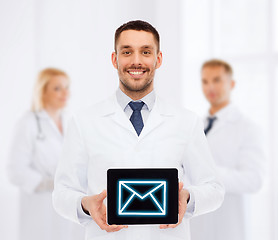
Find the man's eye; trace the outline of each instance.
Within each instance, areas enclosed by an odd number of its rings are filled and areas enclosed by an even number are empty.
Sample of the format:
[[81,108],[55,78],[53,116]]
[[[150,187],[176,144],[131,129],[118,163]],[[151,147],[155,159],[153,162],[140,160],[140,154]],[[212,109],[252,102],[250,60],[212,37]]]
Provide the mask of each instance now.
[[148,51],[144,51],[143,53],[144,55],[148,55],[152,53]]
[[124,55],[128,55],[132,52],[126,51],[124,51],[123,53]]

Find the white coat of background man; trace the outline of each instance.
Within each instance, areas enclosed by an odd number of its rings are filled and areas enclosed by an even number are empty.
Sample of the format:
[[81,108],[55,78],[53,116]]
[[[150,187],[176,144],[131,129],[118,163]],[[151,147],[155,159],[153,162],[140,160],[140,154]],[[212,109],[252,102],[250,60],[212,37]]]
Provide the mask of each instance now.
[[[263,148],[261,140],[262,136],[260,130],[254,123],[241,113],[237,107],[231,103],[231,93],[235,85],[233,78],[233,70],[229,64],[221,60],[214,59],[204,63],[202,67],[202,86],[204,94],[210,104],[210,108],[207,116],[205,120],[205,132],[215,161],[217,166],[217,172],[224,184],[226,193],[224,203],[219,209],[212,213],[192,219],[191,226],[192,240],[243,240],[247,239],[246,232],[248,217],[245,213],[248,203],[245,198],[246,194],[258,191],[262,185],[262,168],[264,160]],[[248,95],[245,99],[248,100]]]
[[[86,226],[86,239],[106,240],[110,239],[129,240],[142,239],[146,240],[157,239],[166,240],[190,239],[189,222],[189,217],[206,213],[216,209],[222,204],[224,193],[224,188],[215,175],[215,166],[203,130],[203,125],[200,119],[193,113],[180,108],[174,104],[170,105],[157,96],[153,89],[153,82],[156,69],[160,67],[162,62],[162,54],[159,48],[159,35],[155,28],[146,22],[137,20],[126,23],[119,27],[115,34],[115,50],[112,54],[112,64],[117,69],[119,78],[119,87],[113,96],[77,114],[70,122],[64,144],[64,153],[57,170],[53,195],[53,203],[56,211],[66,218]],[[106,207],[104,199],[106,198],[107,172],[108,168],[178,168],[179,179],[183,179],[184,183],[179,183],[179,224],[132,226],[108,225],[106,221]]]

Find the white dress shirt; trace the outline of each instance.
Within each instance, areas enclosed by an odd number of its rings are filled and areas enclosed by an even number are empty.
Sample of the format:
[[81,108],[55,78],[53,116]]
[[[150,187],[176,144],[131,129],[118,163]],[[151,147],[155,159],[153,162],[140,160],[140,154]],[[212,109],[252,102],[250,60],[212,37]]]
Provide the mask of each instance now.
[[[133,102],[143,102],[145,103],[142,108],[141,113],[144,124],[147,120],[149,115],[152,110],[155,103],[155,101],[156,95],[154,90],[148,94],[141,99]],[[123,110],[126,114],[129,120],[131,116],[133,112],[133,111],[129,105],[128,103],[133,100],[128,96],[124,93],[122,92],[120,88],[118,88],[116,92],[117,101]]]

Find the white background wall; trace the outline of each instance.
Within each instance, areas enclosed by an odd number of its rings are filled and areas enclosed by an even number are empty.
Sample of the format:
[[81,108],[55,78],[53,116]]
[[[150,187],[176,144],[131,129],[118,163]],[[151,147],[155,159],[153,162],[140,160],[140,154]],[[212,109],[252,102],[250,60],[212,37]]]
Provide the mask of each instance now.
[[7,180],[5,168],[10,139],[15,122],[23,112],[29,109],[34,81],[39,70],[51,66],[60,68],[69,73],[72,83],[72,91],[70,107],[73,111],[99,101],[114,92],[118,85],[117,74],[111,64],[110,57],[113,50],[113,38],[115,29],[128,20],[141,19],[148,21],[154,25],[160,33],[164,61],[156,76],[156,88],[158,93],[169,100],[187,107],[201,115],[205,112],[207,105],[201,93],[199,72],[202,62],[212,57],[220,57],[231,62],[234,67],[237,84],[233,97],[234,102],[244,111],[262,125],[265,132],[265,140],[268,163],[267,181],[263,190],[253,198],[251,215],[252,239],[276,240],[278,236],[275,230],[278,215],[275,203],[278,199],[277,182],[277,157],[278,129],[275,124],[278,119],[278,87],[277,83],[278,69],[278,57],[277,0],[229,0],[225,1],[215,0],[177,0],[173,1],[163,0],[143,0],[139,1],[129,0],[17,0],[0,0],[0,108],[1,112],[0,133],[0,239],[17,240],[17,191]]

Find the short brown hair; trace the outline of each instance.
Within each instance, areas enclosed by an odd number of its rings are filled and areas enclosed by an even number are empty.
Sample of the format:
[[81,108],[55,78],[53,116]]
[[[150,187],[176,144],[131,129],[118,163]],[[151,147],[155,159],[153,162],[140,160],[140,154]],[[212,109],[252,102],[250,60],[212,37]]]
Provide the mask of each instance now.
[[152,33],[154,37],[157,44],[158,50],[159,52],[160,46],[160,37],[158,32],[152,25],[147,22],[140,20],[136,20],[134,21],[130,21],[122,25],[116,30],[114,38],[114,48],[116,53],[116,45],[121,33],[124,31],[129,30],[144,31]]
[[213,59],[209,60],[203,63],[201,70],[202,70],[206,67],[223,67],[225,69],[226,73],[228,73],[232,78],[233,74],[233,70],[230,64],[222,60],[218,59]]

